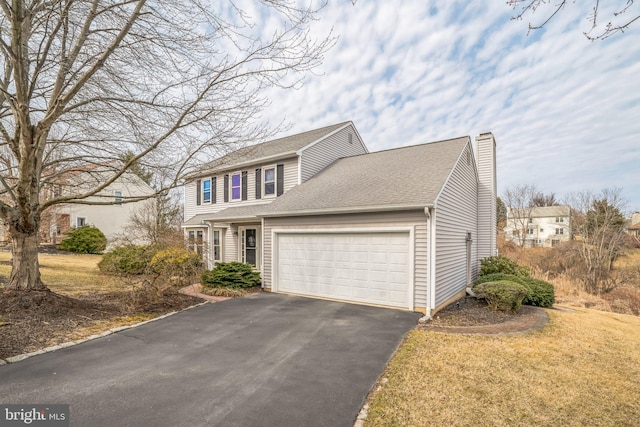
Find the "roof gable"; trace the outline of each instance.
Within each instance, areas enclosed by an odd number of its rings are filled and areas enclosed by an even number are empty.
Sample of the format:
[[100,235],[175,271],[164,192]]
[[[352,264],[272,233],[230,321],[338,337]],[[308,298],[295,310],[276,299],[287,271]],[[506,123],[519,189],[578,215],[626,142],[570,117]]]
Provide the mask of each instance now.
[[326,137],[336,131],[352,123],[350,121],[340,123],[309,131],[241,148],[232,152],[213,161],[204,166],[198,175],[210,173],[214,171],[231,169],[242,165],[292,156],[297,154],[296,152]]
[[382,151],[340,159],[304,183],[294,188],[265,207],[265,215],[283,213],[323,211],[390,207],[423,207],[433,205],[440,191],[469,141],[469,136],[448,140]]

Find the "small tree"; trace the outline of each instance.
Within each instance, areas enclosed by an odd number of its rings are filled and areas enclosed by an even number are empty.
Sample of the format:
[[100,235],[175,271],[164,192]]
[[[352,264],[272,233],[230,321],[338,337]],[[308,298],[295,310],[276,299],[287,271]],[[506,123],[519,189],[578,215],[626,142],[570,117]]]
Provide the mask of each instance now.
[[526,184],[527,185],[517,185],[506,189],[504,194],[503,199],[507,207],[507,227],[512,230],[512,237],[515,237],[518,244],[521,248],[525,246],[528,226],[532,210],[535,206],[534,199],[540,193],[535,186]]
[[580,263],[574,267],[574,275],[581,279],[587,291],[596,294],[600,294],[612,290],[616,285],[612,272],[614,263],[624,246],[626,234],[624,229],[625,225],[625,218],[623,212],[625,203],[621,195],[621,189],[616,188],[603,190],[598,194],[587,192],[577,193],[570,196],[575,214],[573,218],[575,234],[578,238],[576,249]]

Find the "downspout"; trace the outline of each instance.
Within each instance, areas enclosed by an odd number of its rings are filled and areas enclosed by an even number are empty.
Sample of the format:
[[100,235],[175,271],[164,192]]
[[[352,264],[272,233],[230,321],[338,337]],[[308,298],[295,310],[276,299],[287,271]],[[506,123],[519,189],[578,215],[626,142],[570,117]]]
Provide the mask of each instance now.
[[428,236],[427,240],[428,248],[427,252],[428,272],[428,286],[426,310],[424,321],[431,319],[431,312],[435,305],[435,212],[434,207],[425,207],[424,212],[427,219],[427,234]]

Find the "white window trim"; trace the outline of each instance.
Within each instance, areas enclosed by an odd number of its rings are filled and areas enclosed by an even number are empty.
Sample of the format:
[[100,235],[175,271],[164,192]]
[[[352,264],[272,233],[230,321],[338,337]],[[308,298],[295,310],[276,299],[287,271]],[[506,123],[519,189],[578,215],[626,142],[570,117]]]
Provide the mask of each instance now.
[[[80,227],[88,225],[86,217],[76,217],[76,228],[80,228]],[[83,222],[83,224],[81,225],[79,225],[79,220],[82,220]]]
[[[223,238],[225,230],[220,228],[215,228],[212,230],[211,247],[211,254],[213,262],[220,262],[224,259],[223,256]],[[219,249],[218,253],[219,255],[219,259],[215,259],[215,247],[216,249],[215,240],[215,234],[217,231],[219,234],[219,243],[218,245]]]
[[[239,172],[234,172],[229,174],[229,201],[231,202],[235,202],[242,201],[242,171],[237,171]],[[239,189],[239,198],[235,199],[234,197],[233,199],[233,176],[237,174],[240,178]]]
[[[263,198],[273,198],[277,197],[277,184],[278,180],[277,171],[277,165],[273,164],[275,165],[270,165],[262,168],[262,189]],[[273,182],[274,186],[274,190],[273,194],[266,194],[266,169],[274,169],[274,178]]]
[[[211,178],[207,178],[209,179],[203,179],[201,182],[201,190],[202,198],[201,203],[204,204],[211,204],[213,199],[213,193],[212,182]],[[206,181],[209,181],[209,201],[205,200],[205,189],[204,185]]]

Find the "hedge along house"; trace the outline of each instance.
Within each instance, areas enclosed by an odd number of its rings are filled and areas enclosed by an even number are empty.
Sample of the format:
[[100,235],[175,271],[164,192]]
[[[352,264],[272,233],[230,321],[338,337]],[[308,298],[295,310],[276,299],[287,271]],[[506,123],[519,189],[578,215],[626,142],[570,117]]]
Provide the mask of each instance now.
[[[466,287],[477,275],[479,259],[495,254],[495,214],[496,178],[495,171],[495,141],[491,133],[477,137],[477,163],[470,137],[465,137],[372,153],[368,153],[358,136],[359,153],[354,150],[345,154],[345,148],[354,143],[357,133],[353,124],[349,123],[322,129],[328,133],[312,144],[318,148],[316,158],[329,157],[310,174],[304,167],[304,149],[290,167],[298,172],[298,180],[283,185],[283,191],[267,202],[222,210],[215,214],[198,214],[184,224],[187,231],[202,221],[212,223],[215,231],[217,219],[242,214],[247,216],[230,219],[249,221],[256,231],[255,266],[261,270],[264,290],[420,311],[430,315],[464,293]],[[250,243],[237,222],[238,234],[225,234],[239,250],[229,256],[221,256],[222,260],[255,261],[245,253]],[[335,146],[325,145],[330,138]]]

